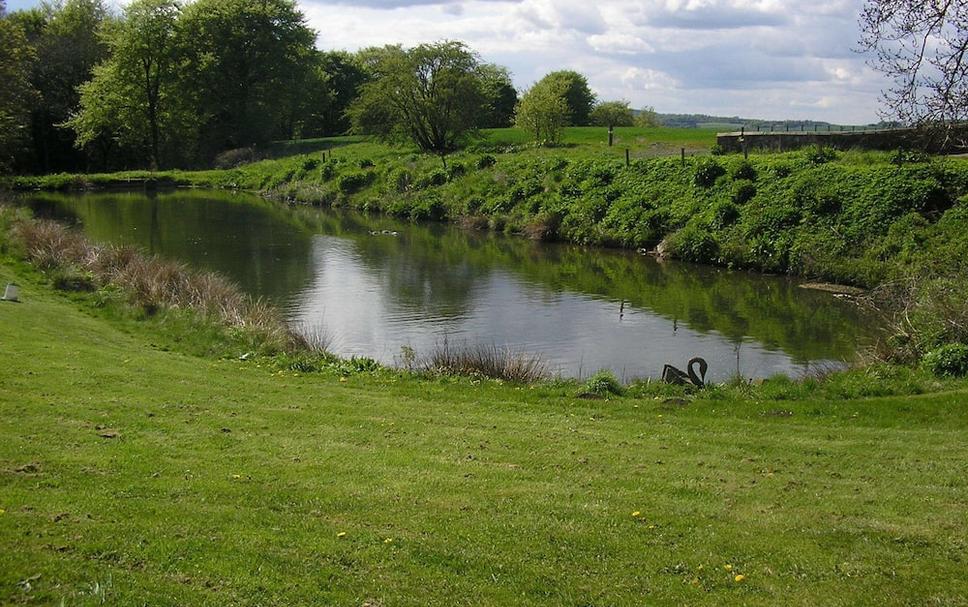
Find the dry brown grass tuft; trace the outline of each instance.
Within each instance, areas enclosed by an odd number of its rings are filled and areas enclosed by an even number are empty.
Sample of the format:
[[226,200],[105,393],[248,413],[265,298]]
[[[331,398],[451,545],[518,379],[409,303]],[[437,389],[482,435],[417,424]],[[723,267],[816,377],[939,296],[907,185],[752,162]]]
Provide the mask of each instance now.
[[318,346],[290,329],[276,309],[265,302],[253,299],[243,293],[230,281],[215,273],[196,271],[181,263],[145,255],[130,247],[93,244],[81,234],[55,221],[20,218],[12,222],[12,237],[22,248],[28,260],[46,270],[80,271],[90,273],[98,285],[113,285],[122,289],[134,304],[141,307],[150,314],[164,308],[190,309],[227,326],[246,330],[258,335],[265,344],[273,348],[287,351],[300,350],[319,350]]
[[430,354],[423,366],[430,372],[459,375],[477,375],[485,377],[523,383],[531,383],[548,377],[548,367],[539,355],[513,351],[509,348],[502,348],[495,345],[487,346],[482,345],[454,348],[445,340],[442,344],[438,344]]

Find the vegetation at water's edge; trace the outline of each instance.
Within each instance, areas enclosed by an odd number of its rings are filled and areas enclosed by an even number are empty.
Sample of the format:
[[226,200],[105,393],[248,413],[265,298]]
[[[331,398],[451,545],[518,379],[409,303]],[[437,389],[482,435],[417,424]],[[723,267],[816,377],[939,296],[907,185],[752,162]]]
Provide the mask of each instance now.
[[[602,129],[570,129],[565,148],[547,149],[511,143],[517,130],[494,130],[473,149],[449,156],[445,167],[439,160],[403,148],[345,139],[318,142],[323,151],[246,164],[228,170],[18,178],[11,183],[18,188],[62,188],[122,185],[130,178],[171,184],[245,189],[296,202],[352,208],[420,220],[449,220],[471,227],[521,233],[532,238],[648,249],[683,260],[805,276],[870,287],[891,284],[896,307],[917,306],[928,312],[915,316],[923,326],[898,326],[898,336],[884,352],[885,358],[911,363],[940,345],[968,342],[967,313],[957,302],[968,298],[968,161],[898,153],[835,152],[821,149],[751,157],[634,157],[627,167],[619,151],[626,144],[640,155],[648,149],[634,144],[642,138],[670,141],[675,134],[667,129],[619,129],[619,150],[592,142]],[[940,326],[934,321],[931,314],[942,314]]]

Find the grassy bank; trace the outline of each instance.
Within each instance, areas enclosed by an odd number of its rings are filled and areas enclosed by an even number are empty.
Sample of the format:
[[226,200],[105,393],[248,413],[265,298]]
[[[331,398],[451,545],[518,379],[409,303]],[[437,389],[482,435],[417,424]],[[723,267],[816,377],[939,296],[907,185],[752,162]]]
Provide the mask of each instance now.
[[[532,148],[521,141],[522,133],[511,129],[493,131],[466,151],[448,157],[446,169],[439,160],[406,149],[350,138],[292,143],[291,150],[321,150],[248,164],[228,170],[18,178],[11,185],[21,189],[56,189],[166,185],[247,189],[298,202],[350,207],[411,218],[459,221],[470,227],[518,232],[533,238],[648,249],[685,260],[807,276],[868,287],[911,275],[964,275],[968,258],[968,161],[891,154],[811,150],[749,158],[697,156],[695,150],[708,150],[711,133],[681,129],[618,129],[619,144],[610,149],[604,142],[602,129],[570,129],[564,148]],[[676,156],[652,154],[656,148],[688,146],[693,151],[684,163]],[[631,148],[631,165],[625,166],[624,148]]]
[[[647,384],[601,400],[576,397],[583,388],[569,381],[520,385],[482,380],[330,366],[309,374],[287,365],[284,354],[239,360],[228,344],[221,353],[196,347],[207,338],[190,317],[171,310],[140,318],[99,302],[97,292],[55,291],[52,275],[12,259],[6,247],[0,260],[0,282],[19,281],[24,304],[0,303],[0,415],[12,422],[0,425],[0,604],[290,605],[295,604],[373,605],[704,604],[960,604],[968,600],[962,521],[968,516],[966,384],[939,381],[902,368],[870,368],[804,384],[777,379],[760,386],[720,387],[668,402]],[[862,397],[917,385],[927,396]]]

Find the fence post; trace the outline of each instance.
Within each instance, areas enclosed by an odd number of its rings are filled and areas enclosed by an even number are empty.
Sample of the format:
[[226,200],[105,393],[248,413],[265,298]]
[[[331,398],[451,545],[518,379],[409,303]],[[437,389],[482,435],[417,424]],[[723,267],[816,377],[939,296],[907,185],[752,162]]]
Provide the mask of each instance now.
[[608,146],[611,147],[613,146],[613,127],[609,125],[608,132]]
[[630,152],[628,148],[626,148],[625,151],[625,161],[626,167],[630,167]]
[[686,159],[685,149],[683,146],[681,149],[681,163],[684,167],[685,163],[685,157]]

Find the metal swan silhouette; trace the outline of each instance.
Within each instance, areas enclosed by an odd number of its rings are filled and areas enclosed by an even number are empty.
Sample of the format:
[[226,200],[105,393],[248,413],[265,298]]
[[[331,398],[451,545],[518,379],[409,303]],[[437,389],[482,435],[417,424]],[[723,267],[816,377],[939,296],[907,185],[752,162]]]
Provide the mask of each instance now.
[[[708,367],[707,361],[700,357],[694,357],[687,362],[687,371],[685,372],[671,365],[665,364],[662,371],[662,380],[668,383],[680,385],[692,384],[700,388],[704,387],[705,378]],[[693,368],[694,364],[699,366],[699,374],[697,375]]]

